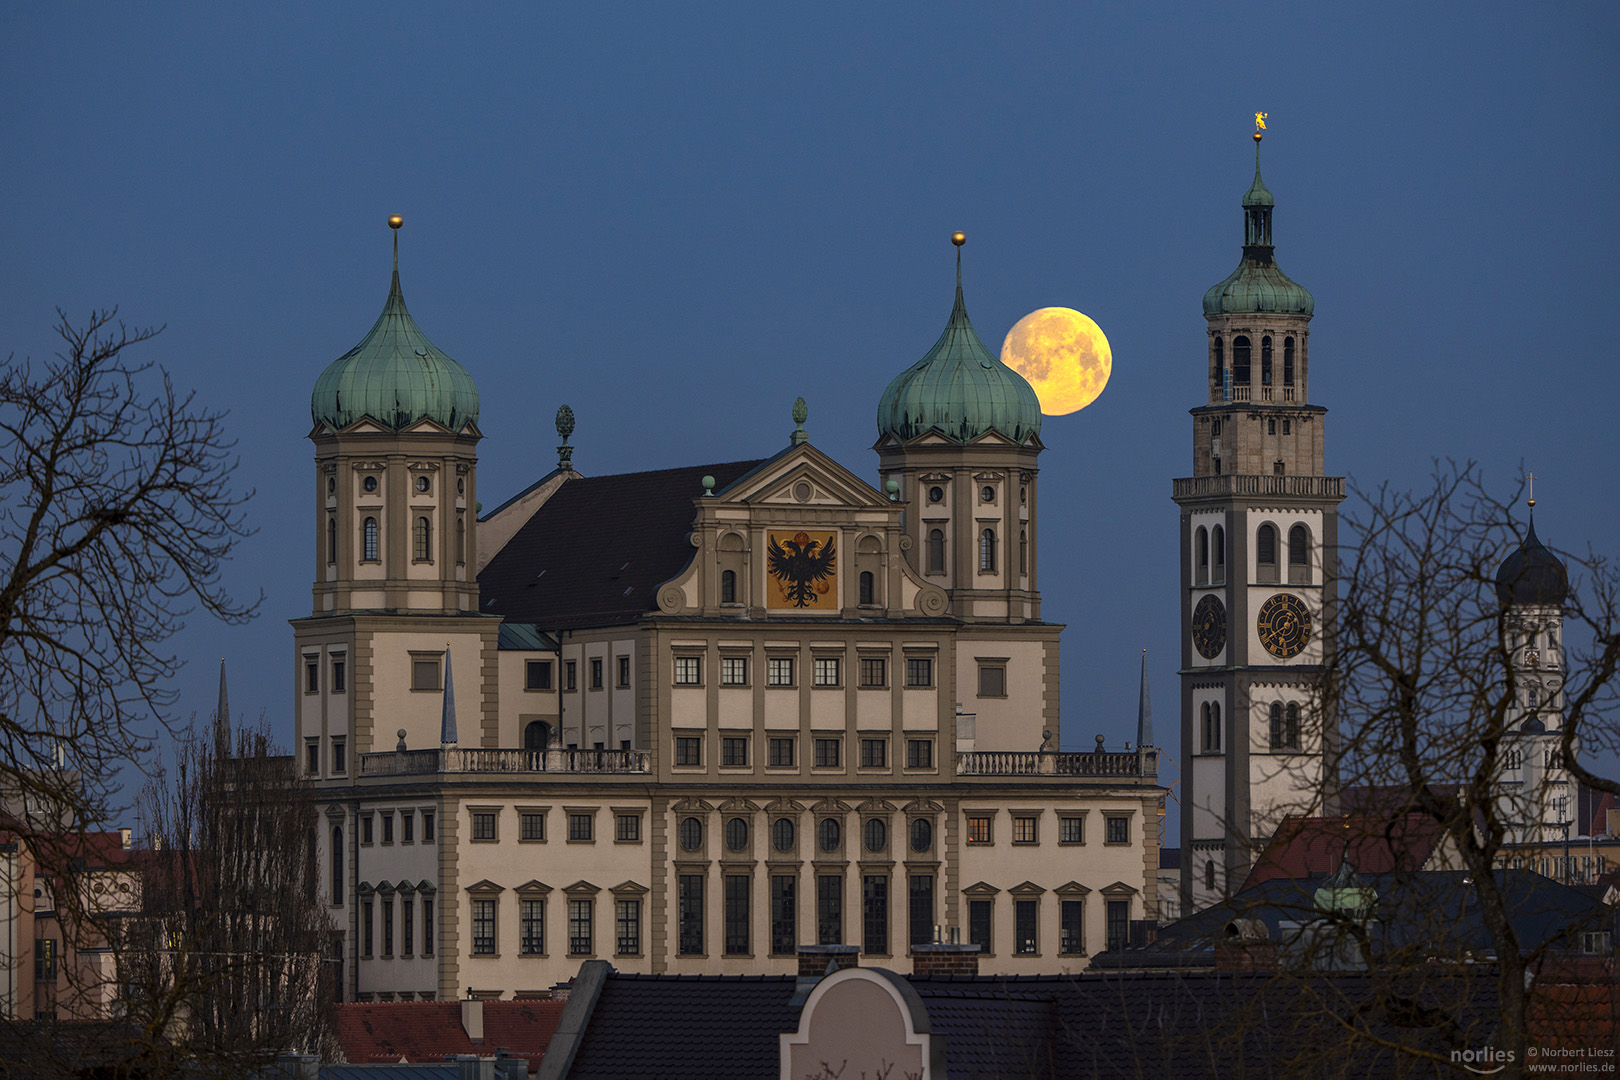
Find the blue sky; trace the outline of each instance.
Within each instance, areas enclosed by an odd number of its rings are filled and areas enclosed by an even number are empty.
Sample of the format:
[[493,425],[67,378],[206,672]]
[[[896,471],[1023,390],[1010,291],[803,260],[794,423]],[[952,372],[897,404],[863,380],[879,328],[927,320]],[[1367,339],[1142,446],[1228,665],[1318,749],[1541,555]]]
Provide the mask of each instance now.
[[1173,478],[1191,472],[1190,409],[1203,395],[1202,292],[1237,264],[1254,110],[1270,112],[1264,175],[1275,196],[1278,263],[1315,293],[1311,397],[1327,407],[1328,470],[1367,484],[1420,485],[1435,457],[1475,458],[1507,490],[1525,461],[1535,471],[1543,539],[1615,554],[1618,372],[1612,342],[1617,290],[1620,15],[1612,4],[1522,5],[711,5],[288,5],[9,5],[0,16],[0,339],[8,352],[49,354],[53,313],[117,304],[128,320],[169,326],[143,353],[231,416],[256,533],[228,572],[239,594],[267,593],[262,617],[240,630],[195,623],[180,640],[187,699],[209,711],[217,656],[228,656],[235,712],[267,711],[286,733],[293,686],[288,618],[307,613],[312,561],[308,390],[323,367],[362,337],[383,303],[390,259],[386,214],[403,213],[401,270],[411,310],[433,341],[468,367],[483,392],[480,494],[491,507],[551,467],[557,405],[574,407],[578,467],[592,474],[764,456],[786,445],[794,396],[808,398],[812,441],[864,476],[875,477],[875,403],[888,380],[927,351],[948,316],[952,284],[951,229],[963,228],[969,313],[993,348],[1020,315],[1047,304],[1077,307],[1099,321],[1115,349],[1113,381],[1095,406],[1043,428],[1041,578],[1047,618],[1064,623],[1063,742],[1076,747],[1133,737],[1140,649],[1148,648],[1161,740],[1174,748],[1178,619]]

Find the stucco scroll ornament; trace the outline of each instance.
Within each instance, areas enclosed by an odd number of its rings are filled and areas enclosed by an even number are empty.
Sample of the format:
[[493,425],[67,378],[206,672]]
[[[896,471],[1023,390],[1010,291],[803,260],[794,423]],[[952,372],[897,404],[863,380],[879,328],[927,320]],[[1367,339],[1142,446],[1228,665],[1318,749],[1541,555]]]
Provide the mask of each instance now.
[[658,595],[658,603],[661,610],[666,613],[677,613],[685,607],[685,595],[683,590],[677,586],[670,585],[663,588]]
[[925,615],[936,617],[944,614],[948,605],[948,599],[944,591],[936,588],[925,588],[919,592],[917,600],[918,607]]
[[908,534],[902,534],[899,541],[900,550],[903,552],[912,550],[913,545],[913,538]]

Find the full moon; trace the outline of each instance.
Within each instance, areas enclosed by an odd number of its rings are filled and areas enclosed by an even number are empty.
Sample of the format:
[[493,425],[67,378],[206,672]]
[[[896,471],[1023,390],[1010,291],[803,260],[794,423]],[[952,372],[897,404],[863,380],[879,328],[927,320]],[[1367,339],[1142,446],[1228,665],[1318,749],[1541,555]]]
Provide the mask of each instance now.
[[1024,377],[1036,392],[1043,415],[1065,415],[1087,407],[1101,394],[1111,376],[1112,358],[1109,342],[1097,324],[1089,317],[1071,308],[1045,307],[1026,315],[1011,328],[1002,345],[1001,360]]

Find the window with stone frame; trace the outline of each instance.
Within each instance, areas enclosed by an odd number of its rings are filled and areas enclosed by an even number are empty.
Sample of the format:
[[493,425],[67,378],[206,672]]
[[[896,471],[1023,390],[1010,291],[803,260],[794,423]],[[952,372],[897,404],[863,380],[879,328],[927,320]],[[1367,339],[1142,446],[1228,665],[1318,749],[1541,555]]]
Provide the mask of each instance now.
[[767,661],[767,685],[773,687],[791,687],[795,685],[794,678],[794,657],[769,657]]
[[906,662],[906,687],[911,688],[931,688],[933,684],[933,657],[907,657]]
[[988,814],[968,814],[967,820],[966,840],[968,844],[989,844],[993,843],[992,830],[992,816]]
[[933,769],[933,739],[928,737],[913,737],[907,739],[907,751],[906,768],[911,769]]
[[674,665],[674,683],[678,686],[694,686],[701,685],[701,677],[702,657],[688,656],[675,656]]

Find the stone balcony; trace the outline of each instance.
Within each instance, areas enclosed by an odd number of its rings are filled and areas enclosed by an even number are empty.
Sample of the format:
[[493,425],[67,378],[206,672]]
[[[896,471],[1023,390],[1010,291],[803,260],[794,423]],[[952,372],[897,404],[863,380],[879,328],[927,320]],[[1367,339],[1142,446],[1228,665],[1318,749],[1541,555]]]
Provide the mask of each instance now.
[[1173,479],[1173,500],[1200,498],[1236,496],[1280,496],[1342,500],[1344,496],[1344,478],[1300,475],[1249,474],[1224,473],[1217,475]]
[[1141,751],[1109,752],[1040,752],[974,751],[957,753],[955,772],[958,777],[1057,777],[1128,778],[1154,782],[1157,774],[1157,750],[1151,748]]
[[645,774],[651,771],[649,754],[644,751],[605,750],[551,750],[446,748],[361,754],[360,777],[383,776],[449,774],[558,774],[571,775],[594,774]]

